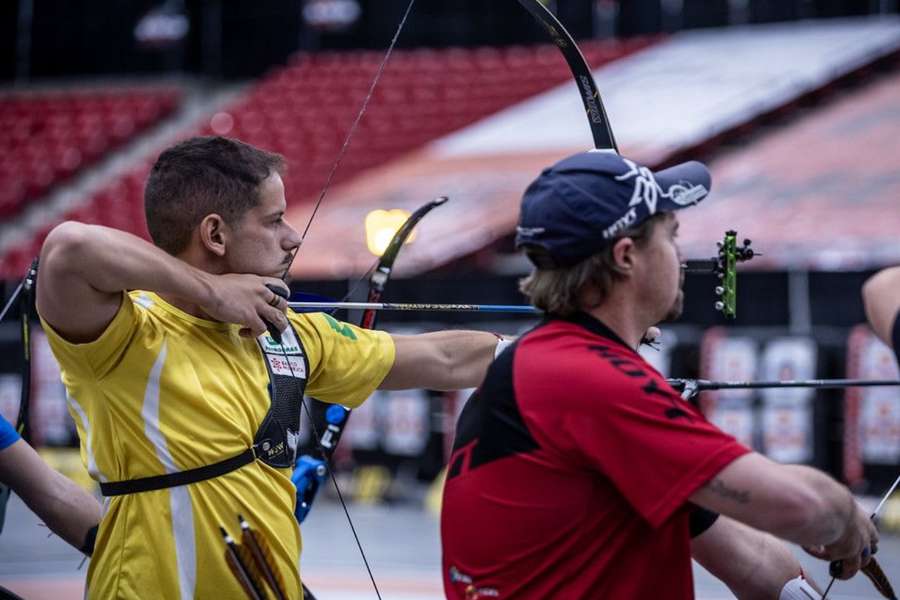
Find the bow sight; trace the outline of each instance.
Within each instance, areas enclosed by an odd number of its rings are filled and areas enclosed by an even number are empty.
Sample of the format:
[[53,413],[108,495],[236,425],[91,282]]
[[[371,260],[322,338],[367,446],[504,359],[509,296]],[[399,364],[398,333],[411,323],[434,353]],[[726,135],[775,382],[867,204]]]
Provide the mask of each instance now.
[[715,294],[721,298],[714,303],[714,308],[728,318],[732,319],[736,318],[737,288],[737,275],[736,268],[738,263],[748,261],[758,254],[751,247],[751,240],[745,239],[740,247],[737,243],[737,231],[730,230],[725,233],[723,241],[717,242],[718,256],[710,259],[688,260],[683,264],[683,268],[686,273],[714,273],[721,282],[715,288]]

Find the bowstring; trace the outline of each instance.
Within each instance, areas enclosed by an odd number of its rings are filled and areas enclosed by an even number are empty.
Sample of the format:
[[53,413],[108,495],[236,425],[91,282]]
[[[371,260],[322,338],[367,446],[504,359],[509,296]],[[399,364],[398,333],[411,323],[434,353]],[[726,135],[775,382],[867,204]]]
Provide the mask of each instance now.
[[[361,542],[354,524],[350,516],[349,511],[338,483],[330,461],[326,460],[326,468],[329,474],[340,503],[346,516],[357,546],[375,592],[378,599],[383,600],[372,571],[362,546]],[[301,403],[311,427],[313,434],[318,442],[318,446],[321,452],[321,436],[316,425],[305,397],[301,397]]]
[[0,321],[2,321],[15,302],[17,300],[23,289],[25,284],[25,278],[17,286],[0,312]]
[[[291,258],[289,265],[285,270],[286,277],[309,232],[311,225],[314,220],[321,205],[326,197],[338,168],[349,149],[350,143],[363,117],[374,94],[375,89],[385,70],[395,48],[400,34],[406,23],[416,0],[410,0],[381,62],[360,108],[344,140],[337,156],[330,169],[329,173],[311,214],[305,226],[299,243]],[[346,301],[352,297],[362,283],[369,278],[378,266],[379,262],[377,258],[370,268],[358,278],[343,297],[341,302]],[[339,309],[335,308],[327,313],[334,315]]]
[[[350,146],[351,141],[363,117],[374,94],[375,89],[385,70],[402,31],[405,26],[416,0],[410,0],[399,23],[386,52],[378,68],[361,106],[343,142],[338,154],[331,167],[325,183],[312,212],[304,228],[300,242],[292,257],[291,262],[295,259],[306,238],[321,205],[326,197],[338,169]],[[334,473],[329,464],[328,470],[342,507],[347,519],[377,597],[381,600],[381,595],[353,522]],[[321,437],[316,427],[305,398],[301,398],[301,403],[306,413],[315,437],[321,444]],[[356,290],[363,280],[377,268],[377,261],[352,287],[348,293],[347,298]],[[281,349],[293,377],[293,370],[282,345]],[[285,272],[290,271],[290,264]]]
[[326,196],[335,175],[342,161],[348,150],[352,138],[367,109],[368,105],[374,94],[375,89],[386,68],[398,40],[416,0],[410,0],[405,11],[366,95],[360,109],[347,134],[336,158],[332,165],[324,186],[315,205],[312,213],[305,226],[298,249],[303,244],[320,207]]

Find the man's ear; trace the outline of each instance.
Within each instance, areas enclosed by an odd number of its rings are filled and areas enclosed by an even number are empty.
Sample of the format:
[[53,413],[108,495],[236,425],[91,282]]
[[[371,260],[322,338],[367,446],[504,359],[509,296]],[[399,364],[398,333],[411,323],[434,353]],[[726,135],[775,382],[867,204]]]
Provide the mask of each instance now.
[[212,213],[203,218],[199,226],[199,235],[201,243],[205,249],[219,257],[224,256],[230,233],[230,229],[221,216],[215,213]]
[[636,248],[634,240],[628,237],[624,237],[616,241],[612,249],[612,256],[615,270],[619,273],[623,275],[629,274],[632,270],[634,266],[634,252]]

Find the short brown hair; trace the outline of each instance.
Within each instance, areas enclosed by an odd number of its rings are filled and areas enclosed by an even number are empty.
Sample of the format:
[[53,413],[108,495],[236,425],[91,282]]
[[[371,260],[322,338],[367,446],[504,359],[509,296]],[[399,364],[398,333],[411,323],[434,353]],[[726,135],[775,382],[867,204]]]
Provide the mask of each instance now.
[[649,240],[656,225],[661,222],[666,213],[660,213],[651,217],[636,227],[623,232],[613,240],[600,252],[591,256],[572,266],[549,269],[537,268],[519,282],[519,290],[527,296],[533,305],[546,313],[562,316],[569,316],[581,310],[582,293],[589,285],[594,289],[597,306],[607,298],[614,283],[625,278],[616,268],[613,256],[613,247],[621,238],[632,238],[638,246],[644,246]]
[[237,223],[245,212],[258,204],[260,184],[274,173],[282,173],[285,161],[282,156],[259,149],[234,139],[216,136],[190,138],[164,151],[153,166],[145,188],[144,199],[148,229],[155,245],[175,256],[187,247],[193,230],[207,215],[218,212],[229,225]]

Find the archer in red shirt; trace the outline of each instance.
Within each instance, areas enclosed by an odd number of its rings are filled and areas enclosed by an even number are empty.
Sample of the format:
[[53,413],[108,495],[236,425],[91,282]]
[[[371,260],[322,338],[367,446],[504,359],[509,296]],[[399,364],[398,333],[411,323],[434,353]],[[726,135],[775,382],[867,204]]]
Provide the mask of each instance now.
[[[545,170],[524,193],[516,242],[537,268],[522,283],[522,291],[549,316],[500,355],[462,412],[447,473],[441,520],[444,588],[449,599],[693,598],[692,556],[742,597],[753,594],[790,599],[792,590],[816,591],[798,577],[799,563],[775,536],[816,548],[817,557],[845,560],[845,578],[855,574],[878,535],[847,489],[824,474],[808,467],[779,465],[747,449],[707,421],[699,411],[683,400],[635,350],[648,327],[681,314],[683,277],[676,239],[678,224],[674,211],[704,199],[711,185],[707,169],[699,163],[687,163],[655,173],[612,152],[595,151],[574,155]],[[692,518],[700,514],[703,525],[692,528]]]
[[458,424],[457,445],[449,463],[442,519],[445,577],[452,597],[465,598],[469,583],[474,583],[481,597],[495,597],[570,598],[645,598],[665,589],[667,598],[691,598],[693,593],[688,528],[688,497],[732,460],[750,451],[707,422],[701,413],[685,401],[637,353],[602,323],[583,313],[568,319],[550,319],[524,336],[495,361],[483,385],[466,406]]

